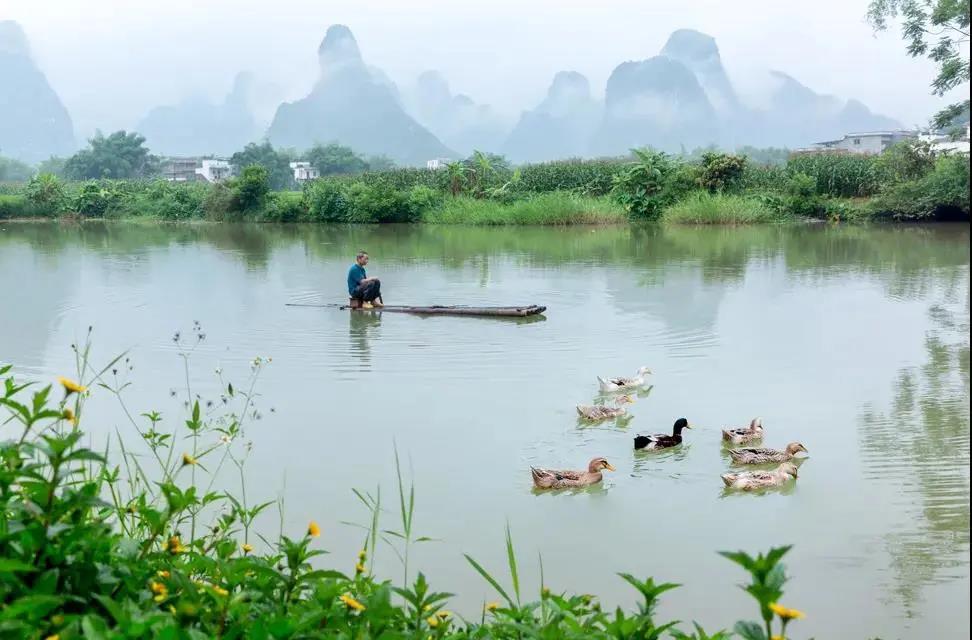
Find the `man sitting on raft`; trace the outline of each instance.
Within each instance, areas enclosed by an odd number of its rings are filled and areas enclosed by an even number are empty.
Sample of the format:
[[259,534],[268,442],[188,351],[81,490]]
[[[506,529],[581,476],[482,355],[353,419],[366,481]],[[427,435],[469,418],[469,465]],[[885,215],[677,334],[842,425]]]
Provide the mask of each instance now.
[[352,308],[359,308],[369,309],[383,306],[380,290],[380,279],[367,277],[365,267],[368,263],[369,257],[365,251],[359,251],[356,257],[355,263],[350,266],[348,273],[348,287]]

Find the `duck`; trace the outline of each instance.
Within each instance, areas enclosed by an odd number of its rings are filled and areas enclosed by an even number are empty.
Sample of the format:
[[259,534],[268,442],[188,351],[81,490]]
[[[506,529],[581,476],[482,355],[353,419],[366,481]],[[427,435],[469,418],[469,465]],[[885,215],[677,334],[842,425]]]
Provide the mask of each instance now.
[[682,443],[682,429],[692,428],[686,418],[680,418],[673,424],[673,431],[672,435],[662,434],[657,434],[645,436],[640,434],[634,438],[634,448],[637,450],[643,449],[656,450],[673,447]]
[[645,376],[652,373],[650,369],[644,366],[638,369],[634,377],[618,377],[605,379],[598,376],[597,378],[602,392],[612,392],[640,388],[646,384]]
[[577,405],[576,410],[580,417],[588,421],[599,421],[622,416],[627,413],[626,408],[621,405],[634,403],[634,398],[629,395],[620,395],[614,401],[615,406],[601,405]]
[[590,461],[587,471],[567,470],[554,470],[531,467],[531,471],[534,487],[538,489],[555,489],[578,488],[593,485],[601,482],[603,478],[602,470],[616,471],[614,467],[603,457],[597,457]]
[[784,450],[780,450],[768,448],[741,448],[729,449],[729,453],[734,463],[739,464],[761,464],[773,462],[789,462],[800,452],[809,453],[805,446],[798,442],[790,442]]
[[773,471],[751,471],[723,474],[721,478],[727,488],[746,491],[780,486],[786,483],[791,477],[795,480],[798,474],[796,465],[790,462],[784,462]]
[[761,419],[758,417],[753,419],[748,427],[723,430],[722,433],[723,440],[736,444],[743,444],[763,439],[763,429]]

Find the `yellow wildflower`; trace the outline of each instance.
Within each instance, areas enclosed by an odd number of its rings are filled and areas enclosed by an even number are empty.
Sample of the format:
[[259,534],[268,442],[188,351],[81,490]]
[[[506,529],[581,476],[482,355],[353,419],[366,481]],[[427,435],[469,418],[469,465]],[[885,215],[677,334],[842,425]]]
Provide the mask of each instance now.
[[241,548],[244,553],[249,553],[253,551],[253,547],[250,543],[245,543],[241,545]]
[[320,536],[321,532],[319,525],[315,522],[311,521],[308,526],[307,533],[310,537],[316,537]]
[[436,613],[436,614],[439,618],[444,620],[450,617],[452,613],[446,610],[441,610]]
[[490,602],[485,605],[485,610],[490,611],[494,611],[500,607],[498,606],[500,606],[498,602]]
[[777,603],[771,603],[768,607],[783,620],[800,619],[804,618],[805,614],[798,610],[788,608]]
[[365,549],[363,549],[358,553],[358,558],[359,562],[364,563],[367,558],[367,553]]
[[218,595],[225,597],[229,595],[229,592],[224,588],[217,585],[210,585],[213,591]]
[[156,603],[160,603],[167,599],[168,595],[168,591],[167,587],[163,584],[153,581],[150,586],[153,593],[156,594],[153,599]]
[[355,569],[356,574],[360,575],[361,574],[365,572],[365,565],[360,562],[356,564]]
[[65,407],[62,412],[62,418],[67,421],[73,425],[77,425],[77,418],[75,414],[72,409]]
[[168,579],[171,575],[169,571],[167,570],[160,570],[156,572],[158,576],[164,579]]
[[777,634],[775,634],[771,636],[771,640],[785,640],[785,637],[781,635]]
[[59,634],[54,634],[46,637],[45,640],[59,640],[60,638]]
[[355,599],[349,594],[345,594],[339,597],[339,599],[342,602],[350,609],[357,611],[363,611],[367,608],[364,605]]
[[68,396],[74,393],[81,393],[87,390],[87,387],[65,377],[62,376],[58,378],[58,382],[64,387],[66,396]]
[[197,465],[197,460],[188,453],[184,453],[182,457],[183,463],[184,466],[189,465]]
[[427,623],[428,623],[430,627],[435,628],[440,624],[440,622],[438,618],[434,616],[431,616],[427,618]]
[[167,542],[167,549],[172,555],[183,553],[189,549],[182,545],[179,536],[171,536]]

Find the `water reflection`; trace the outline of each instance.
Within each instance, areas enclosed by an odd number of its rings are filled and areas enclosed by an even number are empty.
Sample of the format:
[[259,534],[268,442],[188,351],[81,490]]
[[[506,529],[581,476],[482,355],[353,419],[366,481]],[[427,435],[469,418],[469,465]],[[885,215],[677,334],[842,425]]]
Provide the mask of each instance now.
[[371,359],[371,340],[379,336],[382,317],[382,313],[378,311],[343,311],[349,317],[349,332],[351,352],[352,357],[362,363],[362,369],[367,369]]
[[[970,461],[969,318],[969,283],[967,270],[955,278],[946,278],[944,292],[938,292],[941,301],[931,305],[928,312],[932,327],[925,339],[926,363],[917,367],[905,367],[898,371],[890,409],[884,412],[869,408],[860,417],[860,443],[867,478],[874,483],[894,482],[898,487],[895,506],[912,512],[913,517],[903,520],[885,536],[885,544],[891,558],[891,589],[910,617],[919,611],[924,587],[952,580],[966,580],[970,539],[969,470]],[[964,292],[964,301],[949,310],[947,300],[954,300],[958,292]]]

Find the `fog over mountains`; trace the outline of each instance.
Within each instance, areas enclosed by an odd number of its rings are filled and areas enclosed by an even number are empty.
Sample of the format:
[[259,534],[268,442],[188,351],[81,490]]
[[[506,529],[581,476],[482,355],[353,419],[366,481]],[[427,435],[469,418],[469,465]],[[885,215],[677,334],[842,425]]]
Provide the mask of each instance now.
[[[463,158],[475,149],[504,154],[517,163],[573,157],[622,155],[632,147],[647,146],[674,152],[712,145],[731,149],[744,145],[796,148],[853,131],[898,128],[900,123],[873,112],[861,102],[820,94],[782,71],[769,71],[765,79],[771,89],[759,105],[752,104],[734,87],[713,37],[690,29],[675,30],[654,57],[620,62],[611,72],[603,92],[596,91],[584,75],[569,69],[554,74],[543,100],[514,116],[499,113],[489,106],[489,96],[472,97],[452,92],[448,79],[432,68],[400,87],[379,69],[369,66],[350,28],[335,24],[327,29],[318,50],[290,63],[316,65],[317,80],[305,97],[278,105],[271,122],[259,122],[253,111],[253,77],[241,72],[227,96],[219,103],[195,97],[150,109],[134,128],[145,136],[153,153],[169,155],[226,155],[264,137],[277,146],[304,150],[316,143],[338,142],[366,155],[385,155],[404,165],[422,165],[431,158]],[[82,142],[75,139],[69,114],[32,59],[27,38],[15,22],[0,22],[0,147],[0,154],[35,163],[52,155],[68,155]]]
[[14,158],[29,162],[38,162],[52,155],[70,153],[74,147],[74,136],[71,118],[58,96],[48,83],[45,76],[34,63],[26,35],[17,23],[12,21],[1,21],[0,26],[0,155]]

